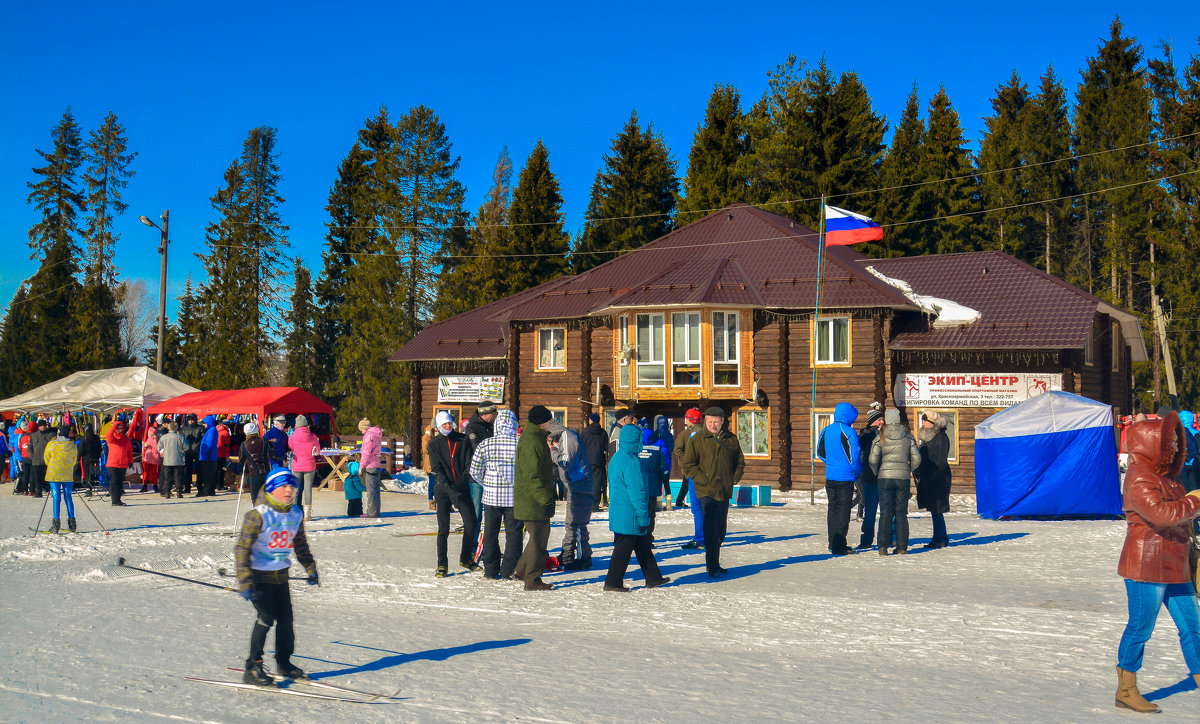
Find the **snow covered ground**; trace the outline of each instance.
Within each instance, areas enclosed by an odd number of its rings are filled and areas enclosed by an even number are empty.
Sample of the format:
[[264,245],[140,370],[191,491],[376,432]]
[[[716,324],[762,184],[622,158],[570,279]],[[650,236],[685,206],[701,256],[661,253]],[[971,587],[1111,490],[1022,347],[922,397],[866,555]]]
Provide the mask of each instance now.
[[[611,541],[603,514],[592,524],[596,569],[549,575],[555,591],[525,594],[515,582],[484,581],[479,573],[433,578],[435,520],[422,495],[384,493],[382,522],[345,518],[341,493],[318,491],[308,535],[323,577],[321,587],[293,586],[300,667],[331,683],[405,697],[368,706],[226,689],[188,681],[185,675],[234,680],[246,654],[253,608],[232,593],[117,568],[115,560],[220,584],[216,568],[231,567],[236,496],[165,501],[153,494],[130,494],[125,508],[90,502],[112,535],[103,535],[86,507],[77,503],[80,536],[31,535],[42,501],[10,493],[0,485],[0,720],[18,722],[112,721],[183,722],[742,721],[1086,722],[1134,717],[1113,707],[1115,650],[1125,619],[1124,591],[1115,569],[1125,524],[1111,521],[993,522],[974,516],[973,498],[956,498],[948,550],[922,551],[931,531],[927,515],[910,514],[914,554],[901,558],[864,554],[834,559],[826,551],[825,508],[805,491],[782,496],[771,508],[733,510],[722,561],[730,573],[718,581],[705,576],[702,551],[681,550],[692,528],[689,510],[659,514],[657,556],[672,585],[645,591],[635,564],[627,575],[632,595],[601,592]],[[1140,676],[1142,691],[1166,710],[1156,721],[1200,722],[1200,694],[1185,669],[1173,625],[1164,611]],[[561,541],[561,507],[550,544]]]

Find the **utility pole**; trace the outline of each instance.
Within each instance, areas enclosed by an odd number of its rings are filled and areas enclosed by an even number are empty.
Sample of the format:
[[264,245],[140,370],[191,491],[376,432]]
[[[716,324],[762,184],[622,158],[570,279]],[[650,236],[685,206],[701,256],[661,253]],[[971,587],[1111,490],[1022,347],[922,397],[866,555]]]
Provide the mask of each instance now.
[[156,371],[162,373],[163,365],[166,295],[167,263],[168,235],[169,221],[169,210],[164,210],[161,215],[162,227],[159,226],[145,216],[139,216],[140,221],[144,224],[159,229],[161,233],[160,246],[158,250],[161,256],[160,275],[160,297],[158,325]]
[[1152,242],[1150,246],[1151,256],[1151,285],[1150,290],[1153,319],[1159,345],[1162,351],[1164,365],[1167,377],[1168,389],[1172,408],[1178,408],[1178,398],[1176,385],[1165,326],[1166,322],[1157,293],[1155,275],[1155,246]]

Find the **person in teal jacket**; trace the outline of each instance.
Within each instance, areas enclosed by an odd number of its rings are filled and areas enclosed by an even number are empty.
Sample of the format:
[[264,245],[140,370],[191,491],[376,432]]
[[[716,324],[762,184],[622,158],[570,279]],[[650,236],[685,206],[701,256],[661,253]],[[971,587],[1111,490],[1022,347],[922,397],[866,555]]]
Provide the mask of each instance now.
[[614,534],[614,543],[603,591],[629,592],[623,581],[631,553],[635,555],[646,582],[646,588],[653,588],[668,583],[671,579],[662,576],[651,547],[651,533],[652,517],[649,510],[649,501],[659,493],[661,480],[648,481],[644,474],[638,455],[642,450],[642,430],[635,425],[625,425],[619,430],[618,449],[609,462],[608,473],[609,495],[609,528]]
[[363,480],[359,474],[360,466],[359,462],[351,462],[348,467],[349,473],[343,484],[344,494],[347,501],[347,517],[363,517],[363,507],[362,498],[365,491]]

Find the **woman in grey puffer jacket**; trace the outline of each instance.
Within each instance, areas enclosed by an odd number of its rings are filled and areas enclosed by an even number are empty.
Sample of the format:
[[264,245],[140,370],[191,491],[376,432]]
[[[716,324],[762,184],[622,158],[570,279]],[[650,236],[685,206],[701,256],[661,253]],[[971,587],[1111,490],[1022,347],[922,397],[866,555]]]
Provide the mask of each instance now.
[[892,522],[895,518],[896,554],[907,554],[908,536],[908,525],[907,516],[911,473],[920,465],[921,457],[916,441],[901,421],[899,410],[889,408],[885,413],[885,423],[870,452],[869,463],[878,478],[880,515],[878,533],[879,555],[888,555],[888,545],[892,540]]

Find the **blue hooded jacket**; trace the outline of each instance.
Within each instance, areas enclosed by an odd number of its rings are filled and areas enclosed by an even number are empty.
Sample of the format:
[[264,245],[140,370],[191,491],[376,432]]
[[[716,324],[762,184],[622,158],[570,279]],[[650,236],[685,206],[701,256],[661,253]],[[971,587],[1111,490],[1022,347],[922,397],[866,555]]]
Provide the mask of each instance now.
[[1197,456],[1200,455],[1200,444],[1197,440],[1197,432],[1194,428],[1195,416],[1193,412],[1189,411],[1180,411],[1179,416],[1186,432],[1188,433],[1185,439],[1186,445],[1186,456],[1185,467],[1191,467],[1195,464]]
[[629,535],[641,535],[647,532],[651,523],[649,509],[650,491],[637,455],[642,451],[642,431],[637,425],[629,424],[619,429],[618,448],[610,460],[608,468],[609,500],[609,529],[614,533]]
[[672,467],[672,455],[675,444],[675,440],[671,428],[670,420],[665,415],[660,415],[655,418],[656,433],[658,444],[663,454],[663,459],[664,475],[669,475]]
[[843,402],[836,405],[834,413],[834,422],[827,426],[821,431],[817,448],[817,455],[826,465],[825,476],[827,480],[837,482],[854,482],[861,472],[861,453],[857,434],[851,426],[858,416],[858,410],[849,403]]
[[208,461],[217,461],[218,444],[219,434],[216,428],[216,418],[212,415],[207,415],[203,421],[206,426],[206,431],[201,441],[199,453],[199,460]]

